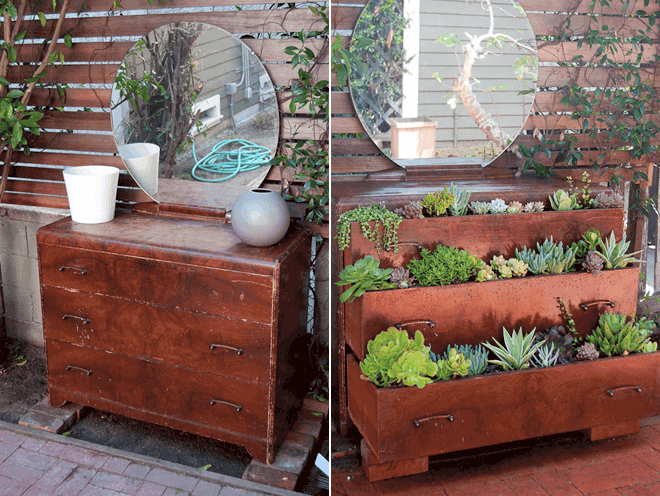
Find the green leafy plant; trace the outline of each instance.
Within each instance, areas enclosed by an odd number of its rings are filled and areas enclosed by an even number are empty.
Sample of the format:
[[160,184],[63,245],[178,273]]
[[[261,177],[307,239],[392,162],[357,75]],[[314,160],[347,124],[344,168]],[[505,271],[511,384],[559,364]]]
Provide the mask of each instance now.
[[609,312],[600,315],[598,326],[591,334],[586,337],[587,341],[595,346],[601,354],[609,357],[615,355],[626,355],[630,353],[642,350],[649,343],[648,336],[648,329],[636,322],[633,315],[631,319],[627,318],[626,314],[622,313],[617,313]]
[[454,202],[455,198],[453,194],[446,187],[442,190],[430,193],[420,202],[422,206],[429,216],[433,217],[437,217],[445,214],[447,210]]
[[[339,216],[336,227],[337,233],[335,237],[337,241],[339,250],[344,250],[350,243],[350,226],[351,222],[359,222],[364,237],[375,244],[378,253],[382,245],[396,253],[398,251],[397,240],[397,230],[401,222],[402,218],[393,212],[390,211],[383,205],[375,203],[368,207],[359,207],[343,213]],[[379,227],[383,226],[383,234],[381,239]],[[373,222],[373,226],[369,223]]]
[[569,185],[570,194],[575,197],[578,204],[578,208],[591,208],[594,204],[594,200],[591,196],[591,180],[587,171],[584,171],[582,175],[582,188],[580,189],[574,182],[573,178],[569,175],[566,179]]
[[448,284],[464,282],[468,280],[473,274],[474,269],[483,261],[471,255],[465,250],[458,250],[457,248],[440,245],[432,252],[425,248],[421,249],[421,259],[414,259],[410,261],[406,267],[421,286],[443,286]]
[[554,366],[556,365],[560,355],[560,350],[552,343],[547,343],[539,347],[536,355],[532,356],[531,360],[531,364],[536,368],[542,368]]
[[552,210],[561,211],[565,211],[579,209],[580,207],[576,195],[572,194],[572,195],[563,190],[557,190],[554,194],[549,197],[550,202]]
[[362,378],[370,381],[380,387],[384,387],[396,381],[391,374],[393,364],[398,361],[406,351],[421,352],[428,357],[430,351],[428,347],[424,346],[424,336],[420,331],[416,331],[412,340],[406,331],[401,330],[391,327],[380,333],[367,343],[367,354],[364,360],[359,364],[363,374]]
[[505,371],[525,369],[529,367],[529,362],[531,358],[545,341],[534,344],[535,328],[528,334],[523,334],[522,328],[517,332],[514,330],[511,335],[504,327],[503,329],[504,345],[500,344],[494,337],[495,345],[486,342],[482,344],[496,355],[497,360],[489,360],[490,363],[502,366]]
[[458,352],[457,348],[450,348],[444,358],[437,361],[437,376],[442,380],[447,380],[458,377],[468,376],[471,365],[471,361],[463,354]]
[[431,352],[431,359],[436,362],[439,362],[443,360],[449,360],[449,356],[453,350],[462,355],[471,362],[467,374],[469,376],[474,376],[482,374],[485,370],[488,364],[488,351],[481,345],[472,346],[468,345],[454,346],[448,345],[446,352],[440,357]]
[[350,302],[363,295],[366,291],[395,288],[397,286],[388,282],[393,269],[383,269],[379,268],[380,261],[369,255],[363,258],[356,261],[354,265],[350,265],[340,272],[339,276],[340,280],[336,284],[341,286],[344,285],[352,285],[340,297],[340,302]]
[[438,366],[429,359],[428,352],[414,351],[405,351],[397,361],[392,364],[392,368],[389,374],[395,383],[407,386],[416,386],[421,389],[427,384],[433,382],[433,378],[438,374]]
[[468,209],[468,204],[471,194],[466,187],[462,188],[462,189],[456,186],[452,182],[450,186],[449,191],[454,197],[453,203],[448,208],[451,214],[455,216],[462,216],[466,214]]
[[619,243],[616,243],[614,231],[612,231],[609,238],[604,242],[600,241],[600,250],[596,250],[596,254],[603,259],[606,269],[617,269],[626,267],[629,264],[635,262],[642,262],[642,260],[635,259],[634,256],[642,252],[640,251],[628,254],[627,251],[631,242],[626,241],[626,237],[624,232],[622,239]]
[[552,236],[545,240],[543,244],[537,243],[537,251],[531,250],[525,246],[522,251],[516,248],[516,258],[524,262],[528,265],[528,270],[534,274],[559,274],[570,271],[574,266],[576,259],[577,247],[569,246],[564,250],[562,242],[554,243]]

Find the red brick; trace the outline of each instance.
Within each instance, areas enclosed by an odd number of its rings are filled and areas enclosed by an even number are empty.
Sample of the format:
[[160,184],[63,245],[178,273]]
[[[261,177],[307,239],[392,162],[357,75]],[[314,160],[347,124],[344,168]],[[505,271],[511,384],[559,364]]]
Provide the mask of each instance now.
[[619,468],[633,477],[639,482],[644,483],[648,483],[655,482],[660,480],[660,473],[652,469],[638,458],[633,456],[629,457],[618,458],[615,462],[618,468]]
[[599,454],[604,460],[608,460],[628,456],[632,456],[653,450],[650,445],[644,440],[643,436],[635,435],[630,435],[624,437],[601,441],[594,443],[594,449],[598,450]]
[[4,462],[11,455],[18,449],[20,445],[12,443],[6,442],[0,442],[0,463]]
[[260,462],[253,459],[246,469],[242,476],[243,479],[248,480],[289,490],[293,490],[298,480],[298,474],[294,474]]
[[342,484],[340,479],[345,475],[343,474],[335,473],[333,470],[331,473],[331,491],[333,496],[343,496],[347,494]]
[[144,479],[151,470],[151,467],[143,465],[137,464],[131,464],[124,470],[123,475],[131,477],[140,479]]
[[22,493],[29,488],[29,483],[21,481],[17,481],[7,478],[0,476],[0,496],[15,496]]
[[147,476],[145,480],[188,491],[192,491],[198,480],[192,477],[168,471],[158,468],[154,468]]
[[465,487],[473,488],[474,487],[472,483],[466,476],[460,468],[452,466],[437,466],[431,465],[429,471],[441,484],[447,494],[451,495],[452,493]]
[[183,492],[179,489],[168,487],[162,496],[190,496],[190,492]]
[[[200,480],[192,492],[192,496],[218,496],[220,492],[223,487],[220,485],[206,481]],[[244,494],[242,495],[236,494],[236,496],[247,496],[247,491],[243,490]]]
[[473,485],[470,487],[466,486],[462,488],[453,490],[447,494],[450,496],[477,496],[475,495],[484,496],[516,496],[514,492],[502,481],[498,481],[493,483]]
[[285,439],[285,442],[303,447],[308,451],[312,450],[314,446],[316,441],[314,437],[300,432],[289,431]]
[[87,484],[90,479],[95,475],[96,471],[91,469],[77,467],[72,473],[56,490],[54,494],[58,496],[77,495]]
[[621,494],[618,490],[614,489],[606,489],[608,490],[598,491],[593,493],[589,493],[589,496],[621,496]]
[[131,495],[135,495],[143,482],[142,480],[132,478],[112,473],[101,471],[99,471],[92,479],[89,484],[111,490]]
[[519,476],[521,477],[509,478],[503,480],[512,490],[516,495],[523,496],[547,496],[548,492],[543,489],[538,483],[528,476]]
[[660,449],[660,432],[651,426],[641,427],[640,435],[639,433],[638,435],[643,441],[656,450]]
[[145,482],[140,488],[136,496],[162,496],[162,495],[166,489],[166,487],[155,483],[149,482]]
[[0,430],[0,441],[7,443],[19,445],[26,441],[28,438],[28,436],[17,434],[7,430]]
[[46,443],[46,442],[47,441],[39,439],[29,438],[20,446],[23,448],[27,450],[38,452]]
[[659,494],[656,492],[652,492],[652,489],[647,486],[643,484],[636,484],[636,485],[618,488],[616,493],[612,493],[618,496],[624,495],[627,496],[656,496]]
[[102,455],[96,452],[70,445],[66,445],[57,455],[59,457],[79,464],[96,468],[101,468],[107,461],[109,457],[106,455]]
[[580,496],[583,494],[579,490],[568,481],[562,477],[560,473],[555,470],[549,470],[549,471],[532,474],[529,476],[540,485],[552,496]]
[[300,475],[305,467],[310,453],[310,450],[299,445],[286,442],[284,442],[277,451],[275,459],[271,466],[276,468],[293,474]]
[[329,406],[329,402],[327,401],[322,402],[317,400],[312,399],[308,397],[303,400],[303,407],[311,412],[323,413],[324,417],[328,415]]
[[606,461],[601,463],[589,466],[561,471],[560,472],[568,481],[583,492],[588,493],[619,487],[628,486],[634,484],[637,480],[620,469],[616,461]]
[[557,470],[561,470],[585,466],[597,463],[603,460],[597,449],[593,449],[590,445],[568,445],[564,446],[553,447],[549,450],[546,450],[542,456],[549,463],[551,467]]
[[33,452],[19,447],[6,461],[36,468],[45,471],[55,464],[57,460],[56,458],[46,455]]
[[69,477],[69,476],[75,469],[78,465],[62,460],[58,460],[44,475],[34,486],[44,490],[52,491]]
[[118,474],[122,474],[126,468],[130,465],[130,461],[122,458],[110,457],[102,467],[102,470],[113,473]]
[[349,475],[343,474],[339,479],[347,495],[352,496],[380,496],[374,485],[363,475],[359,474],[353,474]]
[[377,489],[381,496],[399,496],[412,495],[419,496],[427,494],[437,494],[438,496],[446,494],[438,480],[428,472],[418,474],[386,480],[378,481],[373,483],[374,487]]
[[19,425],[39,430],[43,430],[49,432],[59,434],[67,430],[69,427],[62,419],[37,412],[29,412],[19,420]]
[[54,456],[58,456],[61,451],[65,448],[64,444],[48,441],[39,449],[39,453]]
[[660,416],[654,416],[656,417],[651,417],[643,419],[640,420],[640,425],[643,426],[660,425]]
[[636,455],[636,458],[640,460],[647,465],[656,471],[660,471],[660,453],[655,451],[651,451],[649,452]]
[[529,456],[525,455],[519,456],[509,456],[490,464],[490,471],[500,479],[510,479],[548,470],[551,466],[544,456],[539,453],[534,453]]
[[46,471],[33,467],[27,466],[7,460],[0,465],[0,475],[16,480],[30,484],[36,483],[43,475]]

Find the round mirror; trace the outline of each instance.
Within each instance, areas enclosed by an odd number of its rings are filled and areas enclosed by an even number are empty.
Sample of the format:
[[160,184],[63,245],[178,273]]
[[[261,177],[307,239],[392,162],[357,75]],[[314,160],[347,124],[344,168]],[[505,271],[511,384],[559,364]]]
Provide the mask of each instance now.
[[157,202],[225,209],[230,210],[236,199],[246,190],[257,187],[262,183],[270,168],[268,164],[276,149],[279,135],[279,113],[274,86],[261,61],[245,43],[221,28],[197,22],[179,22],[162,26],[148,33],[129,50],[118,70],[112,91],[112,127],[118,149],[128,171],[144,191]]
[[482,0],[478,2],[459,0],[371,0],[364,9],[354,30],[351,47],[354,58],[351,66],[349,87],[355,108],[364,128],[381,151],[402,167],[473,163],[487,165],[503,152],[520,132],[532,106],[536,85],[538,62],[534,32],[522,8],[511,0]]

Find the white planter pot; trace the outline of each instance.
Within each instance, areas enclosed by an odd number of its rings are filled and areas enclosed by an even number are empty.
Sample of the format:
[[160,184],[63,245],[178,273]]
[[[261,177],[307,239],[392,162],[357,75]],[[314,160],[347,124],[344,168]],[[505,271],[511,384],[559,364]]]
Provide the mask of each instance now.
[[69,167],[64,169],[63,174],[70,207],[72,220],[79,223],[92,224],[108,222],[114,219],[119,172],[117,167],[92,165],[88,166]]

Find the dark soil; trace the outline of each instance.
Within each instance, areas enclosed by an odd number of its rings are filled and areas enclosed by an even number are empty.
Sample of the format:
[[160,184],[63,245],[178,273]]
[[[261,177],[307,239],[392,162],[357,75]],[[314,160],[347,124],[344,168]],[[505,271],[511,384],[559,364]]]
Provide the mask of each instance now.
[[[18,423],[19,419],[28,412],[31,407],[43,399],[47,392],[46,367],[43,349],[38,347],[29,345],[15,340],[7,339],[5,346],[6,351],[4,361],[0,360],[0,420],[11,423]],[[0,356],[4,355],[0,351]]]

